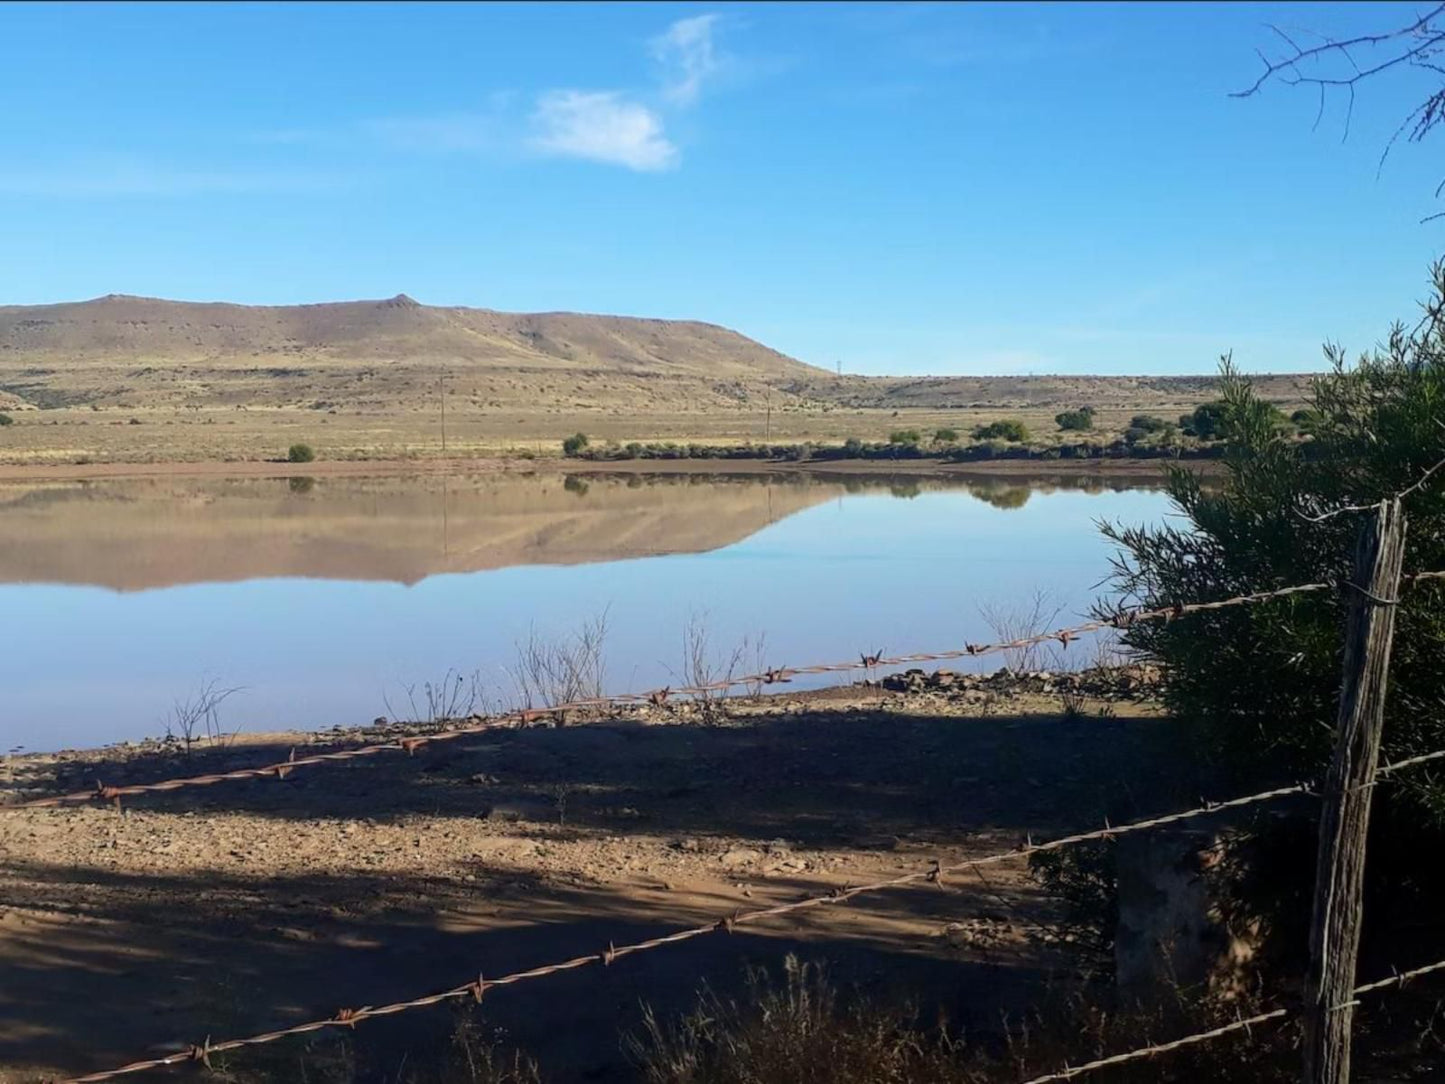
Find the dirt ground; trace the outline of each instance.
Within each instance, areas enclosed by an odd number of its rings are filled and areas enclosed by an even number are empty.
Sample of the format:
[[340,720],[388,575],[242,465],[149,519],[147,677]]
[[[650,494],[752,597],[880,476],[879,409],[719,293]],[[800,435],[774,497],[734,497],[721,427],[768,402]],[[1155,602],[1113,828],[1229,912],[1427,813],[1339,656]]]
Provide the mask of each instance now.
[[[0,1080],[9,1084],[98,1069],[215,1040],[503,974],[762,906],[947,861],[1154,810],[1199,793],[1196,780],[1150,769],[1174,742],[1149,703],[1103,691],[1066,717],[1058,693],[1036,685],[999,689],[970,683],[903,693],[866,685],[739,704],[717,725],[652,707],[583,725],[494,730],[420,750],[294,772],[283,781],[234,783],[125,800],[120,812],[108,806],[0,811]],[[959,1026],[986,1030],[1078,961],[1049,934],[1052,909],[1019,861],[942,885],[895,891],[492,992],[481,1010],[485,1023],[538,1057],[550,1080],[632,1080],[618,1035],[637,1028],[644,1002],[668,1014],[686,1008],[704,980],[720,991],[736,990],[746,964],[777,966],[787,951],[829,961],[838,982],[936,1007]],[[84,752],[9,758],[0,777],[3,800],[270,761],[292,743],[303,749],[353,742],[374,732],[266,736],[190,753],[155,742]],[[382,1062],[438,1039],[454,1019],[444,1007],[366,1023],[353,1034],[359,1058]],[[292,1079],[307,1042],[295,1039],[224,1063],[237,1079]]]

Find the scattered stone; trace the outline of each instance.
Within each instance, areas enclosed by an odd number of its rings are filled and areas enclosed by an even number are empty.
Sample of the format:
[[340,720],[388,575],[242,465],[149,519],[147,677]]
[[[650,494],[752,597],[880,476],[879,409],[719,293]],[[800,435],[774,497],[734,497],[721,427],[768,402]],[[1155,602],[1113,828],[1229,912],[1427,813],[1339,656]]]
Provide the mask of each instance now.
[[719,857],[719,863],[728,868],[738,868],[751,865],[762,857],[759,851],[749,848],[732,848]]

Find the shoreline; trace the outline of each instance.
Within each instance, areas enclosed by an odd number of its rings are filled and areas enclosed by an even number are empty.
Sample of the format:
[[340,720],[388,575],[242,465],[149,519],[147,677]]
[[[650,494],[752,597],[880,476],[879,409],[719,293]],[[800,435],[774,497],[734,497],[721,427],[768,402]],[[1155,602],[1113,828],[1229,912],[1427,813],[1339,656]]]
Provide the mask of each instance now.
[[603,461],[554,457],[531,459],[513,457],[409,460],[395,459],[318,461],[303,464],[267,461],[211,461],[139,463],[0,464],[0,482],[81,481],[140,478],[314,478],[416,475],[544,474],[807,475],[836,476],[861,475],[933,477],[965,476],[1036,477],[1043,475],[1107,476],[1163,479],[1166,466],[1179,462],[1203,474],[1217,474],[1223,469],[1220,460],[1121,459],[1055,460],[1004,459],[964,462],[925,458],[904,460],[849,459],[790,461],[729,459],[629,460]]

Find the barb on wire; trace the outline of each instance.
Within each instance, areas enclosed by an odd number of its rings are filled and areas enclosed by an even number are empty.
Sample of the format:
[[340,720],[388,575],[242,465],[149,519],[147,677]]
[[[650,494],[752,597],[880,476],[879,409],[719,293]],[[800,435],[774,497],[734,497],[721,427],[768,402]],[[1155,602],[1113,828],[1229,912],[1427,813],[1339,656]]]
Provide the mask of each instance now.
[[[649,691],[579,699],[541,708],[507,713],[430,734],[298,757],[293,752],[286,760],[255,767],[49,796],[0,805],[0,811],[50,807],[94,801],[100,797],[118,802],[121,797],[172,791],[184,788],[266,778],[283,779],[298,768],[345,762],[389,752],[413,753],[427,745],[455,740],[497,728],[524,726],[564,711],[602,710],[630,705],[662,704],[672,697],[701,696],[734,688],[786,682],[797,676],[855,671],[859,663],[851,661],[804,666],[769,668],[761,673],[723,678],[715,681],[679,687],[666,687]],[[890,667],[922,662],[948,661],[1007,651],[1055,641],[1064,642],[1085,634],[1150,621],[1170,621],[1188,614],[1213,611],[1302,594],[1334,590],[1334,583],[1318,582],[1262,591],[1211,602],[1181,603],[1154,609],[1123,610],[1111,617],[1005,642],[969,644],[960,649],[882,657],[880,653],[863,657],[869,667]],[[1445,570],[1415,573],[1402,577],[1406,581],[1445,578]]]
[[[1165,1043],[1154,1044],[1029,1079],[1023,1084],[1055,1084],[1101,1069],[1151,1058],[1192,1045],[1202,1043],[1265,1023],[1281,1020],[1294,1014],[1289,1008],[1279,1008]],[[1403,987],[1407,982],[1431,973],[1445,971],[1445,959],[1376,981],[1356,986],[1352,992],[1353,998],[1392,987]],[[1358,1002],[1353,1000],[1345,1005],[1333,1006],[1331,1012],[1354,1006]]]
[[1290,1010],[1280,1008],[1229,1023],[1216,1028],[1164,1043],[1152,1045],[1127,1052],[1106,1057],[1029,1079],[1023,1084],[1051,1084],[1072,1079],[1101,1069],[1154,1057],[1189,1046],[1205,1042],[1242,1030],[1248,1030],[1257,1025],[1285,1018],[1290,1014]]

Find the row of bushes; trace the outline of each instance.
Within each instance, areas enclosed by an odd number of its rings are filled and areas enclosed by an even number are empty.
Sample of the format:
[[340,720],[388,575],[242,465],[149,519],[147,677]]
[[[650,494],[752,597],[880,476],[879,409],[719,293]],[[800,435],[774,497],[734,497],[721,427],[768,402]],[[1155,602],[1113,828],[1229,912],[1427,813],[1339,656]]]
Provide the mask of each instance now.
[[1091,441],[1039,447],[998,439],[944,447],[927,447],[912,441],[866,442],[851,438],[839,446],[810,443],[721,445],[663,442],[596,445],[578,444],[570,437],[563,450],[569,457],[602,462],[638,460],[770,460],[774,461],[895,460],[938,458],[953,462],[969,462],[1002,459],[1042,460],[1148,458],[1217,458],[1222,449],[1208,446],[1182,447],[1168,444],[1123,440],[1107,442]]
[[[1226,406],[1221,400],[1199,405],[1192,412],[1179,416],[1177,424],[1153,415],[1137,414],[1132,417],[1125,431],[1125,439],[1133,443],[1150,434],[1170,435],[1177,431],[1200,440],[1226,440]],[[1274,404],[1262,403],[1260,407],[1269,413],[1271,423],[1281,432],[1298,431],[1308,433],[1316,412],[1307,409],[1297,410],[1287,418]],[[1095,411],[1089,405],[1062,412],[1055,416],[1055,422],[1061,431],[1088,431],[1094,429]]]

